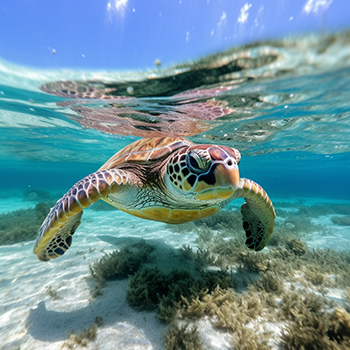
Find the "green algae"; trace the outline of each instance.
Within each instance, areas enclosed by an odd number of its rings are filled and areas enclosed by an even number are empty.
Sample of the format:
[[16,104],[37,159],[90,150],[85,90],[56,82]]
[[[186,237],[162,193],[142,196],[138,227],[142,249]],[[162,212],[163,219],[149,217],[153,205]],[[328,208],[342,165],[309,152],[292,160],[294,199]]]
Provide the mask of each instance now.
[[[191,347],[182,343],[185,331],[190,334],[196,327],[196,321],[208,317],[213,327],[228,335],[230,345],[236,349],[270,349],[273,341],[283,349],[345,349],[348,344],[348,336],[344,328],[348,324],[343,319],[332,317],[332,311],[337,304],[322,296],[330,288],[350,288],[350,253],[319,249],[309,249],[305,240],[312,232],[325,232],[324,228],[315,224],[303,215],[293,217],[289,212],[277,223],[268,248],[262,252],[249,251],[244,243],[245,238],[241,224],[240,215],[237,211],[229,215],[225,212],[217,220],[210,216],[204,223],[200,221],[173,227],[176,232],[189,230],[197,232],[198,250],[186,245],[177,250],[179,259],[188,264],[193,263],[198,271],[184,270],[175,270],[166,274],[155,261],[153,268],[145,268],[143,262],[137,272],[129,277],[128,302],[137,310],[154,310],[161,321],[172,324],[167,334],[167,349],[186,349]],[[265,327],[267,323],[283,325],[282,336],[277,336]],[[350,301],[350,292],[345,290],[345,299]],[[193,335],[196,340],[200,331],[196,330]],[[215,267],[215,274],[211,270],[207,267]],[[179,320],[187,327],[179,326]],[[315,216],[319,208],[314,208]],[[228,267],[232,270],[229,274]],[[316,337],[317,341],[311,341]]]
[[239,252],[235,258],[235,262],[239,268],[259,273],[268,270],[270,263],[267,258],[267,257],[266,253],[260,254],[254,251],[251,251],[243,249]]
[[11,244],[32,240],[36,238],[40,227],[46,216],[50,210],[50,205],[46,203],[39,203],[33,208],[18,210],[5,214],[0,214],[0,245]]
[[48,295],[53,299],[55,300],[59,299],[59,296],[57,290],[55,289],[50,285],[48,286],[47,286],[45,290]]
[[350,226],[350,216],[340,217],[335,216],[331,218],[332,222],[337,225],[344,226]]
[[66,348],[70,349],[74,349],[84,347],[88,347],[90,342],[92,342],[96,340],[98,328],[100,326],[103,324],[103,319],[100,315],[95,318],[95,322],[91,326],[79,333],[76,333],[74,330],[69,333],[68,338],[62,345],[62,349]]
[[129,280],[129,288],[127,294],[127,298],[129,302],[135,309],[140,311],[145,310],[150,310],[154,309],[163,295],[168,293],[167,276],[157,268],[152,269],[145,269],[141,271],[134,276]]
[[[221,229],[213,230],[207,229],[210,225],[197,225],[195,230],[198,234],[197,244],[210,258],[203,261],[217,266],[237,266],[236,278],[238,279],[249,273],[258,274],[258,279],[249,279],[246,283],[247,292],[241,294],[229,289],[220,289],[178,305],[177,317],[186,321],[210,316],[214,327],[225,330],[232,335],[232,347],[239,349],[269,349],[272,339],[269,331],[252,332],[245,325],[255,323],[261,317],[270,322],[287,322],[279,344],[285,349],[307,349],[326,348],[343,349],[343,344],[335,344],[328,335],[330,324],[323,320],[327,319],[326,311],[335,306],[327,298],[321,297],[312,292],[293,292],[298,284],[309,290],[314,290],[321,295],[331,287],[345,287],[349,285],[350,267],[350,253],[319,249],[309,250],[304,240],[310,234],[314,232],[324,233],[326,229],[313,223],[306,215],[292,216],[286,212],[284,218],[275,228],[269,250],[256,253],[245,248],[244,235],[239,227],[228,231],[226,223],[221,224]],[[198,260],[198,256],[186,246],[185,254],[188,259]],[[317,336],[319,340],[313,344],[309,339]],[[318,215],[319,207],[313,209],[313,215]],[[276,296],[283,300],[276,304]],[[221,264],[216,264],[219,255]],[[251,309],[246,305],[254,305]],[[348,210],[341,206],[342,211]],[[344,345],[348,341],[344,338]],[[215,221],[213,227],[217,227]]]
[[92,296],[95,297],[101,294],[105,281],[120,278],[124,278],[137,272],[144,263],[151,260],[153,258],[152,254],[156,247],[146,243],[143,239],[141,241],[128,245],[111,253],[106,253],[99,259],[89,266],[91,278],[97,282]]
[[[350,316],[343,308],[336,308],[334,311],[327,314],[321,311],[327,301],[318,304],[318,308],[313,308],[299,303],[299,308],[294,308],[292,314],[296,319],[293,323],[289,323],[282,332],[281,343],[282,349],[287,350],[303,349],[308,350],[336,350],[349,349],[350,343]],[[316,297],[314,297],[313,305]]]
[[200,341],[197,327],[191,327],[187,324],[180,327],[174,325],[170,327],[166,334],[166,341],[165,345],[167,350],[202,350],[202,344]]
[[62,348],[74,349],[78,347],[87,347],[89,344],[89,342],[96,340],[98,327],[96,324],[95,324],[80,332],[82,333],[75,333],[74,331],[70,332],[68,339],[63,343]]
[[[210,264],[220,267],[231,266],[235,266],[241,269],[261,274],[265,272],[270,271],[285,279],[287,278],[294,282],[310,282],[313,286],[325,287],[338,286],[345,287],[350,284],[350,253],[344,251],[340,252],[319,249],[313,250],[308,249],[305,240],[309,233],[318,230],[318,225],[314,225],[311,221],[302,219],[294,226],[289,228],[284,223],[277,225],[269,243],[269,251],[257,252],[251,251],[246,248],[244,242],[244,235],[239,232],[230,232],[232,237],[228,237],[228,233],[225,229],[207,234],[205,239],[201,238],[199,242],[199,248],[206,251],[207,256],[210,256]],[[198,257],[192,254],[192,258],[198,260]],[[187,254],[190,258],[189,248]],[[298,218],[293,219],[296,223]],[[222,223],[222,227],[227,226]],[[301,228],[304,224],[306,227]]]
[[278,208],[276,212],[279,216],[283,216],[288,215],[289,211],[280,208],[292,208],[298,210],[294,215],[301,216],[299,215],[316,218],[320,216],[327,215],[333,215],[337,214],[344,215],[350,215],[350,205],[346,204],[334,203],[325,203],[310,205],[305,205],[299,202],[292,203],[290,202],[282,202],[274,201],[274,205]]
[[[184,320],[191,320],[209,316],[214,327],[225,331],[233,337],[231,343],[235,349],[271,349],[270,343],[272,339],[272,332],[268,331],[261,322],[262,317],[267,322],[285,322],[280,342],[282,349],[290,350],[305,349],[346,349],[349,344],[350,324],[350,315],[343,309],[336,309],[333,313],[325,311],[326,306],[330,311],[334,305],[328,299],[311,292],[303,294],[295,292],[283,292],[282,301],[278,304],[269,298],[269,293],[249,291],[245,294],[240,294],[231,289],[224,290],[218,287],[212,293],[204,295],[201,301],[197,298],[186,304],[179,312],[179,317]],[[256,323],[260,325],[253,328],[246,325]],[[262,332],[256,329],[262,328]]]
[[242,218],[240,213],[238,210],[232,211],[222,210],[215,214],[203,219],[183,224],[175,225],[167,225],[169,229],[175,232],[180,233],[187,233],[191,231],[195,231],[198,235],[198,240],[208,241],[208,237],[212,237],[213,231],[218,230],[227,232],[228,231],[230,232],[228,236],[232,235],[232,232],[236,232],[239,231],[244,232],[242,226]]
[[350,343],[350,316],[343,308],[338,308],[328,315],[322,312],[323,311],[308,310],[304,308],[304,312],[297,315],[298,317],[297,322],[289,323],[282,332],[281,343],[282,349],[287,350],[303,349],[308,350],[329,350],[327,349],[334,350],[349,349]]
[[247,324],[253,320],[257,320],[259,317],[266,316],[266,311],[267,299],[265,293],[258,293],[250,292],[245,295],[240,294],[231,289],[223,289],[218,286],[215,290],[203,296],[201,299],[197,298],[184,304],[179,312],[179,316],[183,319],[188,319],[201,318],[205,316],[209,316],[214,327],[231,335],[231,343],[235,349],[269,349],[268,343],[270,338],[270,334],[267,330],[258,334],[251,329],[247,328]]
[[292,250],[295,255],[299,255],[300,256],[305,254],[307,250],[307,247],[305,243],[300,240],[296,239],[291,239],[293,240],[288,240],[287,243],[288,247]]
[[285,290],[283,280],[280,275],[276,273],[271,271],[265,271],[267,272],[261,274],[261,278],[257,281],[252,284],[252,285],[256,290],[260,291],[264,291],[268,293],[274,293],[278,295],[282,294]]
[[235,334],[231,342],[232,345],[235,350],[269,350],[273,348],[269,345],[271,332],[265,331],[259,334],[256,333],[256,330],[245,327],[241,327],[236,330]]
[[204,266],[217,266],[222,267],[224,266],[224,262],[219,255],[212,254],[212,252],[207,248],[202,247],[198,248],[195,252],[189,245],[184,245],[178,249],[179,252],[181,257],[185,259],[190,260],[195,262],[197,266],[197,268],[200,268]]
[[138,310],[151,310],[157,308],[157,316],[161,321],[168,322],[174,318],[176,311],[183,303],[196,298],[200,298],[210,291],[219,286],[223,288],[235,287],[235,282],[230,274],[224,271],[201,271],[200,278],[194,278],[191,273],[185,270],[174,270],[167,274],[161,271],[157,268],[147,268],[140,271],[130,278],[129,283],[129,288],[127,294],[127,298],[131,306]]
[[330,316],[328,321],[329,325],[328,327],[327,334],[331,340],[335,340],[339,344],[345,341],[350,345],[350,314],[346,312],[346,310],[342,308],[336,308]]

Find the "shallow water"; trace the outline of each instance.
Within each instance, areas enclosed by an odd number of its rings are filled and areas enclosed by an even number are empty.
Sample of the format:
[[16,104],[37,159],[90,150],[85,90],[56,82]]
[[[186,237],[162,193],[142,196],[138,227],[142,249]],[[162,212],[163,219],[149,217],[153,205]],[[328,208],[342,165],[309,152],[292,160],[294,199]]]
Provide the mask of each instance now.
[[[268,193],[277,210],[276,230],[298,238],[307,245],[309,252],[328,249],[339,254],[350,251],[350,226],[336,224],[333,217],[350,218],[350,32],[332,34],[312,34],[281,40],[263,42],[237,48],[171,67],[142,72],[111,72],[35,70],[0,61],[0,120],[1,196],[0,207],[2,235],[8,234],[8,222],[18,220],[22,239],[0,246],[2,269],[0,277],[1,288],[0,317],[1,349],[61,348],[71,330],[80,332],[93,324],[96,317],[103,317],[103,325],[97,329],[97,338],[88,344],[89,348],[109,349],[112,345],[117,349],[163,349],[167,325],[159,322],[154,310],[138,312],[125,300],[129,282],[125,278],[107,282],[102,295],[92,299],[93,282],[87,279],[90,265],[102,256],[142,238],[156,247],[157,257],[151,265],[168,272],[176,268],[190,269],[190,265],[179,258],[178,249],[185,244],[197,249],[202,247],[195,226],[185,226],[177,231],[166,224],[145,221],[118,211],[86,211],[71,248],[62,258],[46,263],[39,262],[33,254],[33,237],[26,237],[25,226],[38,225],[33,218],[14,211],[31,208],[42,202],[52,206],[75,182],[97,169],[113,154],[140,137],[169,136],[184,136],[196,143],[227,145],[239,149],[242,155],[240,174],[261,184]],[[208,315],[196,321],[184,319],[198,327],[200,338],[208,349],[230,348],[232,332],[217,328]],[[337,302],[336,307],[350,308],[344,292],[349,285],[324,283],[305,286],[299,281],[300,292],[310,290]],[[269,343],[274,349],[279,347],[281,336],[281,321],[269,322],[273,335]],[[223,229],[208,226],[212,235],[230,240]],[[236,213],[242,203],[236,200],[228,208],[228,212]],[[243,277],[239,265],[232,263],[228,268]],[[58,292],[58,297],[54,298],[46,291],[49,286]],[[296,282],[284,276],[288,288]],[[267,254],[274,249],[272,245],[263,250]],[[12,219],[4,214],[14,212]],[[208,249],[215,249],[206,241]]]

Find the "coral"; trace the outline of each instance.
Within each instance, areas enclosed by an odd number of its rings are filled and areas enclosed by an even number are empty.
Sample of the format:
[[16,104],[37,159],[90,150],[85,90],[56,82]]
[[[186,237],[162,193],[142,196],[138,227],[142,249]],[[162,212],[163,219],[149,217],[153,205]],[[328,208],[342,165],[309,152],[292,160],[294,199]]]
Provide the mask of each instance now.
[[186,324],[180,327],[174,326],[170,327],[166,335],[166,350],[198,350],[202,349],[202,345],[200,341],[197,328],[195,327],[190,328],[188,324]]
[[250,292],[244,295],[236,293],[233,289],[222,289],[219,285],[210,293],[207,292],[201,299],[197,298],[185,303],[180,312],[182,317],[201,317],[205,315],[213,316],[217,316],[217,326],[235,331],[241,324],[246,324],[249,320],[262,315],[265,304],[265,295],[262,293],[258,293]]
[[214,290],[218,286],[223,289],[228,289],[233,288],[234,290],[237,286],[237,282],[235,278],[232,274],[222,270],[217,270],[219,271],[202,271],[198,282],[198,290],[203,290],[204,288],[210,291]]
[[211,242],[215,239],[215,235],[213,229],[209,228],[206,224],[204,224],[200,226],[196,225],[194,229],[194,230],[197,234],[196,243],[197,243],[202,246]]
[[343,341],[345,337],[349,338],[350,336],[350,317],[349,313],[347,313],[345,309],[341,308],[337,308],[330,317],[329,320],[329,327],[327,333],[331,340],[336,340],[339,344]]
[[[212,261],[216,261],[214,256],[219,256],[221,260],[227,264],[238,266],[237,276],[241,275],[243,279],[247,271],[257,272],[260,276],[259,280],[248,280],[248,293],[239,294],[227,288],[223,289],[217,288],[211,292],[207,291],[205,295],[189,299],[184,298],[176,304],[177,309],[176,316],[184,320],[208,316],[214,325],[232,334],[232,347],[239,349],[252,349],[258,344],[258,348],[265,349],[269,348],[270,332],[255,333],[250,331],[250,327],[245,326],[262,316],[267,320],[274,321],[278,320],[286,323],[281,342],[282,349],[344,349],[333,342],[327,335],[326,310],[331,308],[333,304],[329,300],[314,293],[295,291],[295,283],[300,283],[310,288],[309,280],[321,294],[329,286],[345,287],[350,284],[350,253],[318,249],[308,250],[306,245],[302,240],[308,233],[323,229],[318,225],[314,225],[309,218],[295,216],[278,226],[272,237],[276,237],[275,244],[267,251],[258,253],[247,250],[240,232],[231,232],[232,238],[228,240],[226,228],[204,233],[198,241]],[[196,259],[196,255],[190,248],[186,247],[187,258]],[[277,303],[274,295],[278,295],[282,301]]]
[[216,266],[223,267],[224,265],[224,261],[217,255],[213,255],[208,248],[204,248],[200,247],[195,253],[193,250],[189,245],[183,245],[183,246],[178,249],[178,250],[183,258],[186,259],[194,261],[198,264],[199,267],[206,266]]
[[271,338],[271,333],[267,331],[260,333],[256,333],[256,329],[252,329],[247,327],[242,326],[237,328],[233,336],[232,343],[234,350],[269,350],[273,348],[269,344],[270,336]]
[[281,346],[283,350],[338,350],[339,348],[331,341],[324,335],[325,329],[324,324],[320,318],[315,317],[309,320],[308,325],[292,323],[283,330],[281,340]]
[[195,260],[195,252],[194,254],[193,250],[190,245],[182,245],[178,250],[182,258],[190,260]]
[[297,239],[294,239],[287,243],[289,247],[293,252],[296,255],[303,255],[306,253],[307,249],[307,248],[306,244],[301,241]]
[[[300,349],[345,349],[350,346],[348,314],[344,311],[333,311],[337,303],[321,296],[329,287],[346,288],[350,285],[350,252],[343,251],[339,252],[326,249],[307,249],[304,238],[311,232],[323,232],[324,228],[311,222],[309,215],[321,215],[321,207],[306,207],[298,203],[294,207],[299,209],[298,215],[292,215],[290,211],[282,211],[283,219],[278,220],[268,248],[262,252],[249,251],[244,243],[245,239],[239,212],[219,212],[219,218],[212,217],[175,227],[176,232],[190,230],[198,233],[196,250],[187,245],[178,249],[182,265],[192,266],[186,270],[174,270],[168,274],[157,268],[140,269],[141,262],[136,273],[130,277],[129,290],[127,296],[129,303],[138,310],[148,310],[155,309],[160,320],[182,325],[189,321],[191,326],[171,328],[167,336],[167,347],[171,349],[196,348],[181,340],[187,337],[186,333],[191,333],[198,319],[205,317],[231,340],[230,345],[235,349],[269,349],[272,342],[278,341],[263,326],[271,322],[284,323],[284,328],[279,347],[287,350]],[[345,212],[347,208],[341,207],[324,210],[341,210]],[[350,290],[345,290],[345,298],[350,299]],[[232,274],[224,270],[229,265]]]
[[330,302],[324,297],[319,296],[312,292],[304,293],[302,294],[298,292],[292,292],[288,291],[282,295],[282,300],[279,307],[278,312],[278,319],[283,321],[288,320],[294,321],[299,324],[305,324],[305,319],[312,319],[313,315],[320,315],[324,318],[321,313],[322,309],[326,306],[330,306]]
[[245,241],[243,234],[241,237],[228,240],[220,236],[219,235],[211,245],[210,243],[210,250],[214,253],[219,255],[223,258],[228,262],[233,263],[237,262],[237,256],[243,251],[249,251],[244,243]]
[[240,265],[240,267],[249,270],[256,272],[262,272],[266,271],[269,267],[269,263],[266,254],[262,253],[248,250],[242,250],[237,256],[238,262]]
[[220,287],[216,287],[215,290],[208,294],[208,290],[202,298],[197,297],[190,301],[183,297],[184,302],[180,311],[181,318],[194,317],[200,318],[205,315],[213,316],[217,314],[219,308],[224,304],[230,304],[235,303],[237,299],[236,295],[233,291],[229,291],[221,289]]
[[[300,295],[293,294],[292,298],[295,302],[289,306],[288,317],[295,321],[291,323],[283,330],[281,341],[282,349],[289,350],[299,349],[312,350],[326,350],[330,349],[333,350],[348,349],[350,344],[349,338],[350,334],[350,315],[344,309],[340,308],[335,309],[333,313],[327,318],[322,311],[325,304],[323,300],[315,295],[310,294],[303,299]],[[286,305],[284,305],[284,310],[287,310]]]
[[38,203],[35,208],[32,208],[14,211],[6,214],[0,214],[0,245],[11,244],[35,239],[38,233],[39,228],[44,220],[50,209],[49,205],[45,203]]
[[323,286],[328,286],[331,282],[331,280],[327,277],[325,273],[319,269],[314,267],[315,266],[308,266],[310,267],[304,269],[304,278],[312,283],[313,285],[318,286],[325,285]]
[[327,323],[323,310],[325,306],[329,305],[329,301],[325,298],[312,293],[305,294],[304,296],[299,293],[294,292],[294,293],[285,294],[283,297],[279,313],[280,319],[294,321],[288,323],[286,328],[282,331],[281,343],[282,349],[289,350],[303,349],[307,350],[330,349],[334,350],[339,349],[329,338],[326,333],[327,329]]
[[346,226],[350,226],[350,216],[340,217],[335,216],[331,218],[332,222],[337,225]]
[[269,293],[273,293],[280,294],[284,291],[284,286],[283,281],[279,275],[271,271],[267,271],[267,272],[261,274],[261,278],[257,281],[252,284],[253,285],[255,289]]
[[270,349],[268,343],[271,336],[270,332],[257,332],[257,324],[253,328],[247,327],[247,324],[257,319],[266,313],[266,294],[262,293],[249,292],[244,295],[236,293],[233,289],[223,289],[218,286],[210,293],[206,293],[201,299],[197,297],[190,302],[186,301],[179,312],[180,318],[199,318],[206,315],[211,317],[213,325],[232,334],[232,345],[234,349],[250,349],[263,350]]

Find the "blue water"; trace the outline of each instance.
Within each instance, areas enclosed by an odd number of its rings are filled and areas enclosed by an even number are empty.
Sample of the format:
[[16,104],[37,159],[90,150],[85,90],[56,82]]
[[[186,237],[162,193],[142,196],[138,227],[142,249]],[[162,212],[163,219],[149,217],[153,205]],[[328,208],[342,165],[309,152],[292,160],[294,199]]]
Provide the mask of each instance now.
[[[139,137],[172,135],[187,136],[195,143],[216,143],[235,147],[242,153],[241,174],[263,184],[271,195],[325,196],[332,198],[349,198],[350,152],[350,65],[348,32],[331,35],[311,35],[268,42],[230,50],[192,62],[148,72],[41,71],[12,65],[4,61],[0,62],[0,124],[2,179],[0,186],[2,190],[21,189],[31,186],[40,189],[65,189],[88,173],[92,172],[116,152]],[[201,104],[214,103],[219,100],[218,113],[204,113]],[[93,91],[90,95],[80,94],[73,89]]]
[[[185,136],[195,143],[224,145],[236,148],[241,152],[240,175],[258,182],[277,205],[277,212],[290,204],[287,211],[296,217],[297,209],[291,203],[322,204],[325,208],[336,203],[350,203],[350,31],[331,34],[311,34],[267,42],[260,42],[176,65],[147,71],[120,72],[116,71],[40,70],[16,65],[0,60],[0,199],[0,214],[37,205],[42,190],[57,194],[56,200],[76,182],[96,170],[120,149],[142,137],[167,136]],[[127,286],[126,280],[114,282],[101,298],[91,302],[85,277],[89,274],[88,266],[108,252],[134,239],[143,238],[157,244],[163,254],[163,262],[177,268],[178,261],[170,254],[183,244],[197,245],[197,235],[194,230],[185,235],[174,232],[164,224],[141,220],[121,212],[94,211],[89,209],[74,237],[75,241],[68,253],[52,262],[40,263],[32,253],[33,241],[0,246],[3,269],[1,279],[4,317],[0,317],[4,349],[21,348],[60,348],[68,333],[74,327],[80,331],[93,324],[95,317],[103,315],[105,324],[100,330],[101,349],[109,349],[111,345],[104,337],[113,328],[113,342],[121,336],[130,337],[129,326],[145,331],[131,337],[135,348],[140,336],[147,349],[164,349],[164,343],[153,329],[164,329],[151,313],[144,313],[140,322],[137,311],[128,306],[125,297]],[[328,231],[313,232],[307,243],[310,248],[350,251],[349,226],[334,225],[328,212],[311,218],[312,224],[322,224]],[[276,219],[276,228],[294,227],[286,213]],[[45,290],[49,285],[61,292],[59,301],[50,300]],[[342,299],[344,294],[328,293],[328,297]],[[229,209],[239,209],[240,202]]]

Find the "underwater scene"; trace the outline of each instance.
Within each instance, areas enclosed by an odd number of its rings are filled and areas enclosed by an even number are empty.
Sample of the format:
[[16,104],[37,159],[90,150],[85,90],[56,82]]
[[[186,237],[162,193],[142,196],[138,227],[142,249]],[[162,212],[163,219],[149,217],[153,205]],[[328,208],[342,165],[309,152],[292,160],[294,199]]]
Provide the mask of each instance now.
[[350,349],[350,31],[332,33],[313,33],[237,46],[217,53],[163,68],[160,61],[151,70],[118,71],[29,68],[0,59],[0,157],[1,161],[0,202],[0,349],[229,349],[250,350],[281,349]]

